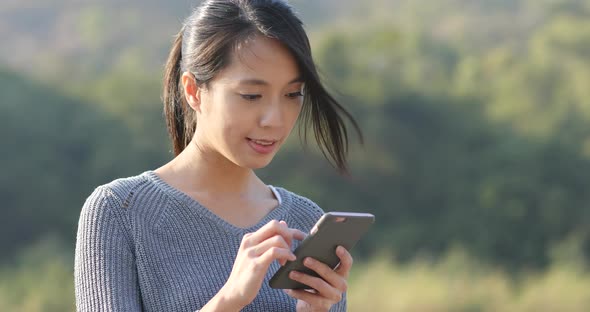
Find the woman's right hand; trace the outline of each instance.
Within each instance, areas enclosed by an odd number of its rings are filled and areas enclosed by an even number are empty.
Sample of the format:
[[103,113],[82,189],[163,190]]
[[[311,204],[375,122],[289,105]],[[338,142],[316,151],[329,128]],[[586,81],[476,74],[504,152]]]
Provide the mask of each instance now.
[[226,283],[216,296],[218,300],[216,306],[223,305],[229,309],[238,311],[254,300],[260,289],[265,276],[271,263],[276,259],[283,265],[288,261],[295,261],[295,256],[291,251],[291,246],[294,239],[301,240],[305,237],[304,233],[296,229],[289,229],[285,221],[271,221],[255,232],[245,234],[243,238],[233,266],[232,271]]

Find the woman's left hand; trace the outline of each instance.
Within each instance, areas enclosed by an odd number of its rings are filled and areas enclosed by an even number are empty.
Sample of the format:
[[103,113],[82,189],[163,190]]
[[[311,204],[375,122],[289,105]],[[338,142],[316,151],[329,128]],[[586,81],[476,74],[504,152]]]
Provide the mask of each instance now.
[[342,300],[342,295],[347,291],[347,281],[353,261],[353,259],[349,252],[344,247],[339,246],[335,252],[340,259],[340,263],[336,270],[333,270],[327,265],[309,257],[304,260],[304,265],[317,273],[321,278],[308,275],[300,272],[292,271],[289,278],[312,287],[314,290],[310,291],[304,290],[284,290],[288,295],[294,298],[298,299],[296,310],[299,312],[304,312],[328,311],[335,304]]

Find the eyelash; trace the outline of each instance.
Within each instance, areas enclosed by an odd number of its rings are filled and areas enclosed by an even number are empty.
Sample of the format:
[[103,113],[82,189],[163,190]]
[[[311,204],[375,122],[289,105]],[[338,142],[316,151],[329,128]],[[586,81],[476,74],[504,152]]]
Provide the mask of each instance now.
[[[248,101],[253,101],[258,99],[262,97],[262,95],[256,94],[240,94],[240,96],[244,99]],[[293,99],[304,96],[304,94],[300,91],[296,91],[298,92],[293,92],[285,95],[291,99]]]
[[257,99],[262,97],[261,95],[253,94],[240,94],[240,96],[244,99],[248,101],[253,101]]
[[297,92],[288,93],[287,96],[292,99],[299,97],[305,96],[304,95],[301,91],[297,91]]

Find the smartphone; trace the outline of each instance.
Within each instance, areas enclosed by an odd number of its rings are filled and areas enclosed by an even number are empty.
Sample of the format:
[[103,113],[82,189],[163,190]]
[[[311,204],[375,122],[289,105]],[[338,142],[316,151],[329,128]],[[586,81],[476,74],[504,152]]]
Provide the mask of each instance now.
[[304,266],[303,261],[306,257],[311,257],[324,263],[333,269],[339,264],[340,260],[336,253],[336,248],[341,245],[350,252],[359,239],[365,234],[374,222],[374,215],[367,213],[339,212],[328,212],[323,215],[314,226],[308,235],[294,251],[297,259],[293,261],[287,261],[285,265],[278,269],[268,283],[272,288],[285,289],[311,289],[311,287],[293,280],[289,278],[289,273],[294,270],[318,277],[320,276],[314,271]]

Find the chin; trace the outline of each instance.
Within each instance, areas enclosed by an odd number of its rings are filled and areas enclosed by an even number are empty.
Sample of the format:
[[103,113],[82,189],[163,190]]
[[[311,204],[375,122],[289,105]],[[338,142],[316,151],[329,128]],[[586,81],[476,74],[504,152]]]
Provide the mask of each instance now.
[[269,165],[271,161],[269,160],[270,161],[263,162],[259,162],[251,164],[248,165],[250,166],[246,166],[254,170],[259,169],[260,169],[264,168]]
[[261,169],[269,165],[274,157],[263,158],[255,159],[245,159],[237,164],[243,167],[248,168],[255,170],[257,169]]

